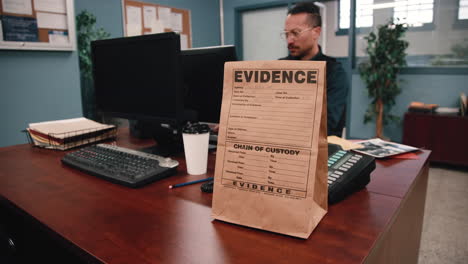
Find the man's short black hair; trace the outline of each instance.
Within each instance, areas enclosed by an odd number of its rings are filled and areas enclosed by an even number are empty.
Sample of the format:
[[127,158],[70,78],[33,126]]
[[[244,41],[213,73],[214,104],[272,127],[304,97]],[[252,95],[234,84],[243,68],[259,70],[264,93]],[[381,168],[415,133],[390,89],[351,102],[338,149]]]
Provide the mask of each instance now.
[[300,2],[295,5],[288,11],[288,15],[290,14],[292,15],[301,13],[305,13],[309,14],[309,22],[312,27],[319,26],[321,26],[322,22],[321,19],[319,6],[318,8],[313,1],[309,1],[307,2]]

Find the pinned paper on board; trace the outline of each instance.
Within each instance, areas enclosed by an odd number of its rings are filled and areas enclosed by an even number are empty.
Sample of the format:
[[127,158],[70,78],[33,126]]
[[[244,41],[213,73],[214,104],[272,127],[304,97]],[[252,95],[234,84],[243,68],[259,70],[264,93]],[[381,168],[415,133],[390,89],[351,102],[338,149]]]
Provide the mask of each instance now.
[[184,34],[180,34],[180,40],[181,46],[181,50],[185,50],[188,49],[188,36]]
[[163,33],[172,31],[181,35],[181,49],[186,49],[191,48],[191,42],[192,38],[191,34],[190,17],[190,10],[160,5],[153,3],[128,0],[122,0],[124,12],[124,36],[132,36]]
[[39,40],[38,29],[38,24],[35,18],[28,17],[24,17],[10,16],[4,15],[2,18],[3,28],[2,26],[3,32],[3,40],[8,41],[21,41],[36,42]]
[[183,14],[173,12],[172,14],[171,12],[171,29],[174,31],[180,32],[183,30],[182,15]]
[[74,7],[74,0],[0,0],[0,49],[19,50],[46,50],[71,51],[76,49],[76,33]]
[[164,28],[162,24],[161,24],[159,20],[155,20],[151,25],[150,27],[151,29],[151,33],[162,33],[164,32]]
[[157,21],[156,7],[150,6],[144,6],[143,9],[143,24],[145,28],[151,28],[153,24]]
[[63,44],[67,44],[69,41],[68,32],[64,31],[55,31],[51,30],[48,35],[49,37],[49,42],[52,44],[59,44],[57,45]]
[[66,13],[66,1],[64,0],[34,0],[34,8],[36,11],[40,11],[58,13]]
[[7,13],[16,14],[27,15],[31,15],[33,14],[32,9],[32,5],[31,0],[2,0],[2,4],[3,12]]
[[4,40],[3,35],[2,21],[0,19],[0,41],[3,41]]
[[171,28],[171,12],[170,8],[162,7],[158,7],[158,18],[164,28]]
[[62,29],[65,30],[68,28],[67,23],[67,18],[65,14],[57,14],[41,12],[36,12],[36,13],[38,28],[58,29]]
[[132,24],[127,24],[127,36],[137,36],[141,35],[142,31],[140,25]]
[[127,6],[127,22],[126,26],[127,32],[127,36],[134,36],[141,35],[142,33],[142,25],[141,8],[139,7],[131,6]]

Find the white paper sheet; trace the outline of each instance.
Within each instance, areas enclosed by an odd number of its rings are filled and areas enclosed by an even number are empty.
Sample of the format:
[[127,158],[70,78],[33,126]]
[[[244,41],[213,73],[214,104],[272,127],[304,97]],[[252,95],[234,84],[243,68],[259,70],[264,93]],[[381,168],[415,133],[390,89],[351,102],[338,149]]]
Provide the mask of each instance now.
[[158,7],[158,19],[161,23],[164,29],[165,28],[171,28],[171,12],[170,8],[160,7]]
[[180,34],[180,36],[181,50],[189,49],[188,48],[188,36],[185,34]]
[[34,9],[37,11],[56,12],[57,13],[66,13],[66,0],[34,0]]
[[160,33],[164,32],[164,28],[162,24],[159,20],[156,20],[151,26],[151,32],[152,34],[156,33]]
[[0,22],[0,41],[3,41],[4,40],[3,35],[3,29],[1,19]]
[[183,31],[182,14],[178,13],[171,13],[171,27],[173,31],[177,31],[181,32]]
[[8,13],[21,14],[32,15],[32,2],[29,0],[2,0],[2,4],[3,12]]
[[49,35],[49,43],[54,44],[69,44],[69,39],[68,34],[67,32],[59,31],[50,31],[48,37]]
[[127,36],[132,36],[141,35],[142,33],[142,21],[141,8],[139,7],[131,6],[127,6],[126,14],[127,16],[127,23],[126,27],[127,31]]
[[66,15],[48,13],[36,12],[36,15],[38,28],[62,29],[67,29],[67,19]]
[[151,27],[155,22],[157,20],[156,7],[150,6],[144,6],[143,9],[143,15],[144,27],[147,28],[151,28]]
[[142,34],[141,26],[139,25],[131,24],[127,24],[126,26],[127,32],[127,36],[138,36]]

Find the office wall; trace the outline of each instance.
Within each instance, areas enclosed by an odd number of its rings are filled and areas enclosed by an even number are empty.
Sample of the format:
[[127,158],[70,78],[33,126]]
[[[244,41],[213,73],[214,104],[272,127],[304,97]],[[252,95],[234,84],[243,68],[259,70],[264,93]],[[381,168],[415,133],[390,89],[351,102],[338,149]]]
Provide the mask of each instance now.
[[[468,94],[468,78],[467,74],[461,74],[459,70],[457,74],[435,74],[431,71],[426,73],[420,72],[417,74],[401,74],[403,92],[397,97],[397,103],[394,107],[392,113],[398,116],[403,120],[403,117],[408,105],[412,101],[421,101],[427,103],[435,103],[442,106],[453,107],[457,106],[459,93],[463,91]],[[350,94],[351,98],[351,105],[349,111],[348,129],[349,137],[354,138],[369,138],[375,136],[375,123],[363,124],[363,117],[369,103],[365,86],[358,74],[354,73],[351,78],[352,90]],[[256,6],[260,7],[277,4],[279,2],[292,2],[290,1],[260,0],[224,0],[224,12],[225,38],[226,44],[236,44],[235,36],[236,30],[235,9]],[[328,54],[335,56],[347,56],[347,37],[336,37],[334,28],[336,25],[336,7],[337,1],[329,1],[326,3],[327,9],[327,21],[328,25],[327,44],[327,48]],[[400,142],[402,138],[402,122],[385,127],[384,134],[392,140]],[[416,42],[411,50],[420,50],[429,43],[429,46],[438,45],[428,41],[423,45]],[[440,18],[444,12],[449,12],[450,9],[439,9],[436,17]],[[432,34],[427,32],[413,32],[415,36]],[[438,25],[440,29],[446,28],[448,22],[444,20],[442,26]]]
[[225,35],[224,33],[225,40],[225,44],[236,44],[235,37],[235,8],[243,8],[247,6],[256,6],[260,7],[263,5],[272,5],[276,3],[288,3],[293,1],[281,0],[227,0],[223,0],[224,14],[224,21]]
[[[396,99],[396,104],[390,113],[401,117],[400,122],[386,126],[384,130],[384,135],[390,138],[392,141],[401,142],[402,138],[402,126],[404,114],[411,101],[418,101],[428,103],[435,103],[445,107],[459,107],[459,96],[461,92],[468,94],[468,75],[464,74],[400,74],[402,92]],[[375,135],[375,122],[364,124],[363,122],[365,113],[370,102],[367,96],[367,91],[363,82],[358,74],[353,74],[352,78],[351,107],[350,122],[347,128],[349,133],[350,138],[364,139],[374,137]]]
[[34,122],[58,119],[81,116],[81,100],[79,79],[78,58],[76,52],[40,51],[12,51],[0,50],[0,120],[1,124],[0,141],[0,147],[27,142],[25,135],[19,131],[26,128],[28,124]]
[[[42,121],[75,117],[82,115],[77,52],[23,51],[12,51],[0,50],[0,120],[2,129],[0,133],[0,147],[16,144],[25,143],[27,139],[19,131],[25,128],[29,123]],[[406,82],[403,86],[403,92],[398,98],[394,113],[402,117],[407,105],[410,101],[417,100],[429,103],[437,103],[444,106],[456,106],[456,98],[460,91],[468,91],[466,75],[448,75],[419,74],[415,75],[402,75]],[[194,47],[220,45],[219,16],[219,0],[192,1],[188,0],[173,0],[157,1],[147,0],[147,1],[191,10],[193,43]],[[102,27],[114,37],[122,37],[122,19],[121,0],[75,0],[75,13],[78,14],[81,10],[86,9],[97,16],[97,26]],[[373,136],[373,124],[362,125],[362,117],[368,102],[364,85],[358,75],[353,75],[352,81],[351,106],[349,125],[350,137],[364,138]],[[225,44],[235,44],[235,8],[256,5],[260,6],[275,3],[292,1],[260,0],[224,0],[224,12]],[[401,126],[397,125],[389,127],[385,130],[386,135],[397,141],[401,139]]]
[[[451,54],[451,48],[453,45],[463,43],[468,35],[468,28],[455,28],[454,24],[458,6],[458,0],[436,0],[434,3],[434,29],[426,30],[415,28],[410,30],[405,34],[405,38],[410,44],[407,50],[407,55],[436,55]],[[331,28],[327,33],[327,38],[328,42],[327,51],[334,56],[347,56],[348,52],[348,36],[336,36],[335,33],[338,26],[336,16],[338,1],[326,2],[327,10],[327,25]],[[384,24],[393,16],[393,9],[390,8],[386,9],[374,10],[374,27]],[[365,49],[367,45],[364,37],[368,35],[368,31],[357,35],[356,40],[356,56],[365,56]],[[432,45],[427,45],[428,42]]]
[[[189,0],[135,0],[142,2],[152,3],[179,8],[187,9],[191,11],[191,17],[192,43],[193,47],[220,45],[219,0],[213,0],[193,1]],[[123,36],[122,10],[121,6],[122,0],[75,0],[76,11],[77,15],[83,9],[90,11],[98,17],[97,25],[105,29],[114,36]]]
[[[29,123],[82,116],[80,80],[77,52],[37,51],[14,51],[0,50],[0,121],[1,125],[0,140],[0,147],[17,144],[26,143],[26,137],[20,131],[26,128]],[[193,1],[189,0],[172,0],[158,1],[147,0],[145,1],[191,10],[193,47],[220,45],[219,4],[218,0]],[[75,15],[85,9],[97,16],[97,27],[102,27],[114,37],[121,37],[123,33],[121,0],[75,0]]]

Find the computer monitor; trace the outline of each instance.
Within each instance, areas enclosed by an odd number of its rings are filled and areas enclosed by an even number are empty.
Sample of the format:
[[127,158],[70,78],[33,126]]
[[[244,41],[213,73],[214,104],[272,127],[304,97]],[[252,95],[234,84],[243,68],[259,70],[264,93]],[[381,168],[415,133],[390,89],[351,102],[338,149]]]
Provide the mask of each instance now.
[[198,121],[210,123],[219,123],[223,90],[224,68],[224,63],[228,61],[237,61],[235,48],[232,44],[227,46],[216,46],[190,49],[181,51],[181,61],[183,70],[184,90],[184,95],[185,109],[190,110],[196,113]]
[[174,147],[176,142],[180,146],[180,136],[178,132],[181,125],[185,122],[182,83],[182,70],[180,60],[180,36],[174,32],[165,33],[94,41],[91,43],[93,72],[96,106],[98,112],[107,115],[141,121],[151,125],[144,128],[150,129],[159,146]]

